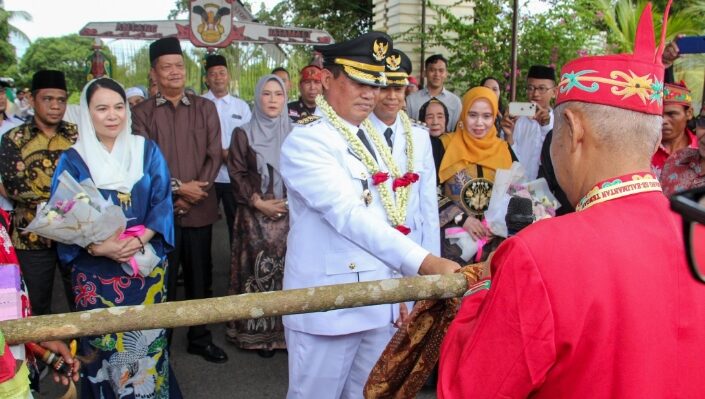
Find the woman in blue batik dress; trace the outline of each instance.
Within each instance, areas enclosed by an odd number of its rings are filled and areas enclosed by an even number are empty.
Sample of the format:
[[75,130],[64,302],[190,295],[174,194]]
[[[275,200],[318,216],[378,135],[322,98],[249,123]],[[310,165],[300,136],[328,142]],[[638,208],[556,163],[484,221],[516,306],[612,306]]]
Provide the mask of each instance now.
[[[126,235],[119,231],[107,240],[90,244],[84,248],[74,245],[58,245],[58,255],[63,266],[71,269],[74,300],[77,310],[160,303],[166,301],[166,289],[164,283],[167,252],[173,249],[173,208],[171,196],[169,171],[162,154],[154,142],[132,134],[129,108],[123,87],[111,79],[102,78],[89,82],[81,94],[80,103],[79,140],[61,156],[52,187],[52,192],[56,189],[58,176],[66,171],[79,182],[91,178],[103,196],[120,205],[128,221]],[[169,364],[165,329],[155,329],[81,338],[80,353],[85,356],[97,355],[96,360],[84,367],[81,386],[81,398],[179,398],[181,394]],[[130,270],[129,261],[133,256],[146,251],[153,251],[157,265],[151,270]]]

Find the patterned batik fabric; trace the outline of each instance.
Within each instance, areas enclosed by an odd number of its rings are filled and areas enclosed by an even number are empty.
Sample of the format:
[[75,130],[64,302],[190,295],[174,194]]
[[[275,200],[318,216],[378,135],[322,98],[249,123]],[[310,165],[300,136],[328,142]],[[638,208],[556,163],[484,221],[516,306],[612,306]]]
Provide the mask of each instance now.
[[23,250],[35,250],[46,249],[51,246],[51,241],[40,237],[33,233],[27,234],[21,234],[22,230],[34,219],[37,205],[48,200],[53,175],[61,154],[76,142],[78,134],[76,124],[61,122],[54,136],[50,137],[43,133],[32,120],[6,132],[0,143],[0,171],[3,183],[10,199],[14,201],[15,206],[13,219],[12,242],[16,249]]
[[[440,347],[447,330],[458,311],[461,301],[458,297],[441,300],[423,300],[416,303],[410,316],[410,320],[397,331],[372,370],[364,389],[365,398],[388,398],[403,399],[416,397],[433,371],[439,359]],[[483,265],[478,264],[464,267],[457,272],[465,274],[469,288],[478,282]]]
[[[238,294],[277,291],[282,289],[289,218],[288,214],[277,220],[271,220],[248,206],[239,205],[236,212],[232,248],[231,278],[229,294]],[[255,319],[240,320],[229,322],[226,329],[226,338],[243,349],[286,349],[282,319],[279,315]]]
[[663,191],[666,196],[670,196],[676,193],[690,189],[705,186],[705,169],[703,166],[703,160],[697,148],[686,148],[677,152],[666,161],[660,179]]
[[[170,398],[170,385],[166,330],[162,329],[154,329],[110,334],[82,338],[80,342],[80,353],[95,360],[82,366],[82,398]],[[164,264],[156,267],[149,276],[103,278],[97,275],[75,270],[72,276],[77,311],[108,307],[162,303],[166,300],[166,289],[164,285]]]
[[[659,145],[651,160],[651,168],[656,177],[660,179],[661,174],[667,161],[673,154],[667,149],[663,145],[659,144]],[[689,141],[688,148],[698,149],[698,141],[696,136],[693,132],[688,129],[686,129],[684,134],[688,135]]]

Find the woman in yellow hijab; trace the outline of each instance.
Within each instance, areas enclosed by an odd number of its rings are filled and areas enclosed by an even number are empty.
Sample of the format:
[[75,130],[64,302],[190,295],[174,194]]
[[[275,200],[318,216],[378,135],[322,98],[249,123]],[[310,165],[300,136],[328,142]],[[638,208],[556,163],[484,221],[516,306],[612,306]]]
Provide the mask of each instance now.
[[[475,241],[490,237],[490,232],[482,223],[483,216],[489,204],[496,169],[509,169],[516,158],[507,142],[498,137],[495,122],[498,111],[498,99],[493,91],[484,87],[474,87],[463,96],[460,120],[455,131],[442,137],[445,153],[440,165],[439,174],[445,204],[441,204],[441,227],[461,227],[468,232]],[[444,241],[444,250],[448,247]],[[455,259],[453,254],[446,254]]]

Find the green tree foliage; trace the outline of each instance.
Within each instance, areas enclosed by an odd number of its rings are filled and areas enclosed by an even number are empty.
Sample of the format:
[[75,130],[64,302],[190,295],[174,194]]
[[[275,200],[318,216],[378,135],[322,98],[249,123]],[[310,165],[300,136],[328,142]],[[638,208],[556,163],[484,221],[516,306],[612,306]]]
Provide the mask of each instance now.
[[[22,85],[29,85],[33,74],[40,69],[54,69],[63,71],[66,77],[67,87],[70,93],[79,94],[86,82],[87,77],[86,70],[86,62],[92,51],[93,39],[80,36],[76,34],[72,34],[60,37],[42,38],[38,39],[30,45],[20,61],[19,74],[19,80]],[[104,47],[102,52],[111,59],[112,65],[116,65],[116,61],[109,48]]]
[[[475,0],[474,16],[460,18],[453,14],[453,7],[440,7],[429,0],[429,8],[439,15],[438,23],[429,26],[425,35],[421,35],[418,30],[408,33],[416,39],[424,37],[429,46],[439,46],[448,50],[451,55],[449,61],[450,78],[448,86],[459,93],[479,84],[484,77],[491,76],[506,80],[503,97],[508,93],[511,70],[511,23],[512,15],[510,0]],[[591,42],[598,32],[595,26],[594,15],[584,8],[580,0],[564,0],[553,5],[544,13],[528,14],[529,6],[527,2],[520,10],[522,17],[519,22],[518,70],[519,74],[518,81],[522,82],[529,67],[534,64],[551,65],[558,69],[565,62],[582,54],[589,53],[593,46]],[[518,97],[525,95],[522,91],[517,90]]]
[[7,16],[7,13],[0,9],[0,76],[6,76],[8,73],[8,69],[16,63],[15,48],[9,42],[9,24]]
[[[599,51],[599,46],[595,41],[600,37],[595,14],[589,10],[585,0],[574,0],[561,2],[549,8],[549,10],[543,13],[522,17],[519,44],[519,53],[518,60],[520,71],[528,71],[529,66],[538,64],[552,66],[558,71],[566,62],[579,56],[585,55]],[[528,9],[528,2],[523,9]]]
[[[511,18],[507,18],[506,1],[502,0],[476,0],[474,11],[475,17],[458,17],[453,12],[453,7],[444,7],[438,6],[429,1],[428,7],[438,15],[437,24],[428,26],[425,36],[418,31],[410,32],[412,38],[417,40],[423,37],[428,47],[436,46],[444,48],[450,53],[448,68],[450,72],[448,87],[458,93],[462,93],[472,86],[479,84],[482,78],[491,75],[499,78],[505,73],[509,73],[511,45]],[[460,0],[457,4],[464,2]]]
[[113,70],[113,77],[127,88],[129,87],[138,86],[148,87],[148,75],[150,68],[149,51],[147,45],[138,49],[123,62],[118,61]]
[[359,35],[368,31],[372,28],[373,9],[372,0],[289,0],[280,3],[276,6],[288,10],[291,14],[290,24],[301,27],[322,29],[330,33],[336,41],[342,41]]
[[17,69],[16,64],[17,60],[15,54],[15,48],[8,42],[11,34],[29,43],[30,41],[26,34],[12,24],[11,21],[16,18],[27,20],[31,20],[31,15],[24,11],[10,11],[0,7],[0,76],[15,75]]
[[[619,53],[633,51],[633,44],[639,19],[649,0],[592,0],[597,15],[601,17],[601,22],[607,34],[608,51]],[[702,13],[705,9],[702,3],[694,3],[680,8],[672,8],[669,17],[666,35],[666,41],[674,40],[678,34],[691,35],[701,35],[705,33],[705,23],[702,17]],[[665,4],[661,7],[658,3],[653,9],[653,14],[656,42],[660,41],[660,35]]]

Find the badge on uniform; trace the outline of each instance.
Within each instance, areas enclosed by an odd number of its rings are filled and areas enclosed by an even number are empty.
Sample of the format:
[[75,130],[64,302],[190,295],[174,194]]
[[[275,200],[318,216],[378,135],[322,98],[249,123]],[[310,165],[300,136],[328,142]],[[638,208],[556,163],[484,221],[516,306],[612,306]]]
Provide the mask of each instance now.
[[236,114],[232,114],[231,116],[232,118],[241,120],[242,118],[242,116]]
[[369,189],[365,189],[362,194],[362,199],[366,206],[369,206],[372,202],[373,198]]
[[369,186],[367,180],[362,180],[363,190],[361,198],[365,206],[369,207],[373,200],[373,197],[370,190],[369,191]]

